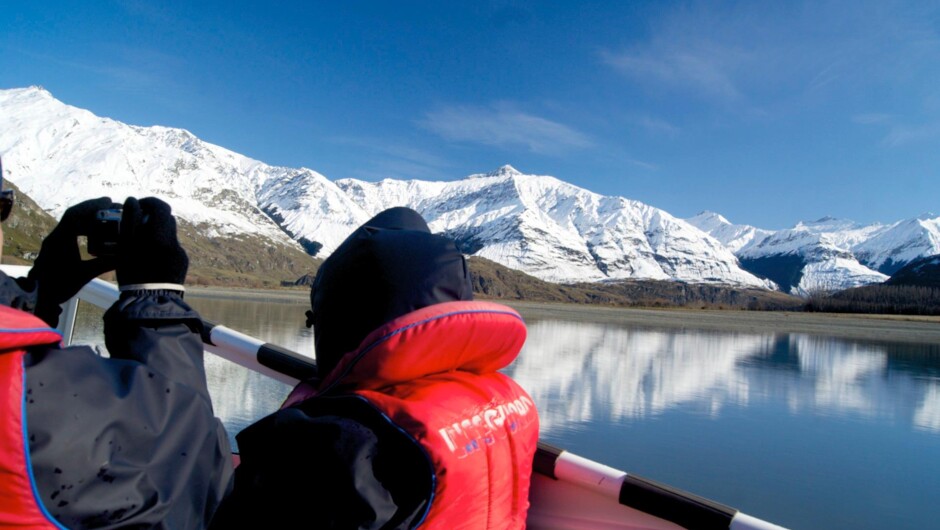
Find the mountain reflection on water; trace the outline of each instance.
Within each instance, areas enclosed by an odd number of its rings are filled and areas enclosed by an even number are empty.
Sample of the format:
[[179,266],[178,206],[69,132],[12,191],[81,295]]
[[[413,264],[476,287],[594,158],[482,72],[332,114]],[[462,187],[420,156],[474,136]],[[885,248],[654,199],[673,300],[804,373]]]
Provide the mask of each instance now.
[[[595,322],[590,317],[562,319],[527,316],[528,339],[518,360],[504,370],[532,393],[542,420],[541,439],[602,463],[696,493],[790,528],[917,529],[936,527],[934,500],[940,492],[940,344],[930,343],[865,342],[817,335],[643,327],[616,321]],[[313,355],[313,336],[303,325],[306,302],[225,300],[186,297],[204,318],[307,355]],[[216,413],[224,422],[232,439],[245,426],[278,408],[291,388],[212,355],[206,355],[207,378]],[[100,311],[81,312],[76,342],[101,345]]]
[[594,420],[615,421],[639,419],[682,405],[708,415],[719,416],[723,407],[734,405],[744,407],[758,400],[784,402],[792,412],[831,415],[855,415],[908,422],[919,429],[940,433],[940,347],[933,345],[883,345],[798,334],[763,334],[684,330],[632,329],[613,325],[548,320],[529,323],[529,337],[520,358],[506,371],[530,391],[541,412],[543,428],[549,431],[558,425]]
[[[540,409],[543,432],[580,423],[637,421],[679,407],[710,417],[720,417],[724,408],[771,401],[784,404],[792,414],[815,414],[825,416],[848,416],[908,424],[918,430],[940,434],[940,344],[871,343],[811,335],[640,328],[625,325],[555,320],[528,320],[528,338],[518,359],[504,370],[527,389]],[[306,355],[313,356],[313,333],[303,326],[304,304],[196,299],[190,301],[208,319]],[[290,387],[211,355],[206,356],[207,374],[216,412],[233,432],[279,407]],[[74,341],[102,349],[100,310],[83,305]]]

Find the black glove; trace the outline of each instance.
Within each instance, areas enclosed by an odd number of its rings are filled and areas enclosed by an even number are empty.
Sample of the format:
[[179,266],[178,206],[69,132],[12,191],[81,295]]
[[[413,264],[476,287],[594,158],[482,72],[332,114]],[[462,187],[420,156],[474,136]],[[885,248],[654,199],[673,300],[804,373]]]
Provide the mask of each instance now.
[[114,258],[102,257],[82,261],[77,239],[78,235],[87,235],[91,227],[96,221],[96,213],[100,210],[117,206],[107,196],[82,202],[67,209],[59,223],[43,241],[40,252],[27,278],[35,281],[37,286],[37,298],[35,315],[52,326],[57,325],[61,309],[59,305],[71,298],[86,284],[92,279],[115,268],[116,262]]
[[148,197],[140,200],[130,197],[125,201],[121,222],[118,247],[117,278],[120,287],[148,284],[166,284],[183,285],[188,268],[188,256],[179,243],[177,236],[177,226],[168,204],[154,197]]

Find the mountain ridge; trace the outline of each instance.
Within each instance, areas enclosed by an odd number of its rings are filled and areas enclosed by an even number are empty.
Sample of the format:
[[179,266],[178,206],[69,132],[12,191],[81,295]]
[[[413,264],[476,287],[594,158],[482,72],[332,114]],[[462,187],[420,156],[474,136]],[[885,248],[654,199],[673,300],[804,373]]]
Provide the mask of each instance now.
[[775,281],[783,291],[804,296],[820,291],[831,291],[881,283],[906,264],[918,258],[940,253],[940,217],[928,213],[890,224],[874,223],[865,226],[852,221],[828,216],[809,222],[798,222],[791,228],[774,231],[761,230],[747,225],[736,225],[712,212],[704,212],[688,220],[734,250],[744,269]]
[[[453,181],[330,179],[312,169],[271,166],[204,141],[182,128],[130,126],[62,103],[42,88],[0,90],[3,126],[0,130],[0,154],[4,155],[5,175],[57,218],[68,205],[95,196],[157,195],[170,202],[177,216],[193,227],[195,236],[229,241],[252,240],[251,248],[269,247],[300,256],[325,257],[354,229],[378,211],[391,206],[410,206],[426,217],[433,230],[455,237],[463,251],[555,283],[605,282],[640,279],[722,284],[802,293],[883,281],[888,275],[868,267],[898,268],[921,255],[940,253],[940,219],[923,215],[917,224],[906,219],[889,225],[861,225],[827,217],[778,231],[733,224],[717,213],[682,220],[661,209],[623,197],[601,195],[547,175],[527,175],[509,165]],[[745,265],[760,259],[769,262],[787,258],[798,268],[781,275],[756,274]],[[799,278],[795,284],[782,283],[769,276]]]

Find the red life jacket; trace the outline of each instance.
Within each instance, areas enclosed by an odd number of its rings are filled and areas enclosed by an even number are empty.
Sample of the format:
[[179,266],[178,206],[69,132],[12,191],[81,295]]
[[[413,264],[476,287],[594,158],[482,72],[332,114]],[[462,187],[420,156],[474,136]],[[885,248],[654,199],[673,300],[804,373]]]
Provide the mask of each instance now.
[[422,446],[435,470],[434,493],[422,526],[429,528],[455,529],[524,528],[533,458],[537,445],[539,424],[536,408],[530,396],[510,378],[496,371],[513,362],[525,341],[526,329],[521,317],[509,307],[487,302],[447,302],[426,307],[391,321],[370,334],[355,351],[348,353],[317,389],[301,383],[284,403],[286,407],[317,395],[355,394],[364,397]]
[[61,528],[43,506],[36,491],[30,463],[25,411],[26,395],[23,359],[25,348],[36,345],[55,344],[61,341],[61,335],[41,320],[27,313],[5,306],[0,306],[0,394],[4,398],[0,402],[0,528],[46,529]]

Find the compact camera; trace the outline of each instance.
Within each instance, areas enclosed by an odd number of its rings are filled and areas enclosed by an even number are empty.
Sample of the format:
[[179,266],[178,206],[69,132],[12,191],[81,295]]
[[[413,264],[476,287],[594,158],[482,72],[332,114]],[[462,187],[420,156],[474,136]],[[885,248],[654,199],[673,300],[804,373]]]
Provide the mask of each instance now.
[[116,256],[118,247],[118,239],[120,231],[120,224],[122,216],[122,208],[101,209],[96,214],[95,219],[87,235],[87,247],[89,254],[100,257],[103,256]]

